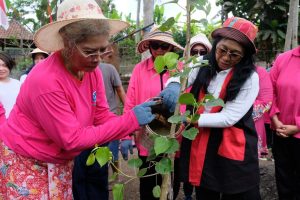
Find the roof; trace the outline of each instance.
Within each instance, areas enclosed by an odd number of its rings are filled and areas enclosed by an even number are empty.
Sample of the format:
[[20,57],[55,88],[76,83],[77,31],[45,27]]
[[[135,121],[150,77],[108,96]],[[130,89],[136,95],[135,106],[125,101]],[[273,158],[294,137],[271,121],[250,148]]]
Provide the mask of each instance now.
[[0,39],[11,39],[11,38],[27,40],[33,40],[33,33],[32,33],[29,31],[23,26],[18,22],[15,20],[13,19],[9,21],[9,27],[6,31],[1,25],[0,30]]

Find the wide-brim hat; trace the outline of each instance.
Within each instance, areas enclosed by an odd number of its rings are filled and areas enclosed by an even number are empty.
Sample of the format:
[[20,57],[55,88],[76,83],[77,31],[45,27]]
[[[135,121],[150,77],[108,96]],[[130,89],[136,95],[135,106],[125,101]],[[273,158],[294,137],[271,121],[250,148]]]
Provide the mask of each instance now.
[[93,0],[65,0],[58,6],[57,15],[57,21],[48,24],[42,27],[38,30],[34,36],[34,41],[37,47],[45,51],[49,52],[53,52],[64,48],[63,40],[59,33],[60,29],[65,26],[72,23],[85,20],[104,20],[108,21],[110,28],[110,35],[113,35],[124,29],[130,25],[128,23],[120,20],[110,19],[106,18],[103,14],[101,9],[97,3]]
[[180,50],[184,50],[184,48],[179,44],[175,42],[172,34],[170,31],[166,31],[164,32],[158,29],[159,27],[155,25],[156,26],[153,26],[149,33],[146,35],[145,35],[144,39],[140,41],[137,45],[137,52],[142,53],[149,49],[149,45],[150,41],[159,41],[167,43],[175,47],[175,49]]
[[43,54],[49,55],[49,53],[38,48],[35,48],[34,50],[30,52],[31,55],[40,53]]
[[206,36],[205,34],[201,33],[200,33],[196,35],[191,38],[190,43],[190,49],[192,49],[195,45],[199,44],[204,46],[206,48],[207,52],[210,52],[212,48],[212,46],[210,42]]
[[212,38],[220,37],[220,36],[234,40],[241,44],[245,47],[247,48],[249,47],[252,54],[256,53],[256,48],[254,42],[255,39],[258,31],[258,28],[251,22],[245,19],[237,17],[231,17],[226,20],[223,24],[222,28],[219,28],[215,30],[211,33]]

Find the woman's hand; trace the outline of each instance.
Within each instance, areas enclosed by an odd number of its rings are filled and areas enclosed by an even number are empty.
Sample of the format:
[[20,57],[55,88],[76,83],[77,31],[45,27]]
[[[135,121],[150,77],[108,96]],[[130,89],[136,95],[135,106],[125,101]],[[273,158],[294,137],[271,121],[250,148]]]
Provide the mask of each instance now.
[[285,125],[279,120],[277,115],[275,115],[272,117],[272,121],[273,127],[274,127],[276,131],[276,135],[280,137],[281,137],[285,138],[290,137],[284,133],[286,133],[283,127]]
[[281,127],[276,129],[276,132],[280,134],[280,135],[284,135],[286,137],[292,136],[293,135],[300,131],[297,126],[293,125],[282,125]]

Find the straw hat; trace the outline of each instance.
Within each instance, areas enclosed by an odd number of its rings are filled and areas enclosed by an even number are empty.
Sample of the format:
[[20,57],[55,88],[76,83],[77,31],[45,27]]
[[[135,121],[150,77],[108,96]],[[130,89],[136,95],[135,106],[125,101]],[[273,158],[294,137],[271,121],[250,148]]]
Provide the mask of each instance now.
[[210,52],[212,47],[212,46],[208,39],[205,35],[206,34],[200,33],[196,35],[191,38],[190,43],[190,49],[192,49],[194,45],[195,46],[196,44],[200,44],[202,45],[206,48],[207,52]]
[[155,25],[156,26],[153,26],[149,33],[145,36],[145,38],[138,43],[137,48],[137,52],[142,53],[149,49],[149,42],[152,41],[159,41],[167,43],[173,45],[176,49],[180,50],[184,50],[183,46],[182,48],[178,43],[177,44],[174,40],[172,33],[168,31],[164,32],[163,32],[158,29],[159,27]]
[[30,52],[31,55],[40,53],[43,54],[49,55],[49,53],[38,48],[35,48],[34,50]]
[[36,46],[45,51],[49,52],[53,52],[64,48],[62,37],[60,36],[59,31],[61,28],[71,23],[86,20],[107,20],[110,26],[110,35],[115,34],[129,26],[127,22],[111,19],[106,18],[103,14],[101,9],[97,3],[93,0],[65,0],[58,6],[57,17],[57,21],[48,24],[42,27],[38,30],[34,36],[34,39]]
[[237,17],[231,17],[226,20],[223,24],[222,28],[219,28],[212,32],[212,37],[215,38],[219,36],[228,38],[236,41],[246,47],[250,47],[250,52],[254,54],[256,52],[256,48],[254,42],[254,40],[258,31],[258,28],[251,22],[245,19]]

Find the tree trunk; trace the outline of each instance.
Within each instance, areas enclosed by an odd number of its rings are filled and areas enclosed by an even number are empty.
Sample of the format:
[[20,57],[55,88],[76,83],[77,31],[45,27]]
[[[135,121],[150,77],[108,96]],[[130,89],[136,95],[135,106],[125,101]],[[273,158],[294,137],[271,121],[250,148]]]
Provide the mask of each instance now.
[[143,5],[144,21],[144,26],[146,26],[152,23],[153,23],[154,7],[154,0],[143,0]]
[[[144,17],[143,15],[144,26],[146,26],[153,23],[154,15],[154,0],[143,0],[143,9]],[[143,60],[150,57],[151,56],[149,51],[144,51],[146,52],[142,53],[142,60]],[[143,35],[144,35],[151,31],[151,27],[148,28],[143,30]]]
[[[298,32],[294,30],[297,28],[298,28],[298,9],[299,0],[290,0],[289,7],[289,13],[287,29],[286,34],[285,42],[284,51],[290,50],[292,46],[292,39],[295,35],[294,31],[295,32],[297,33]],[[294,21],[297,21],[296,24],[297,22],[296,26]],[[297,3],[298,1],[298,4],[295,3]],[[295,26],[297,27],[294,27]],[[297,39],[297,36],[296,37]]]
[[[140,12],[141,0],[137,0],[137,11],[136,24],[136,28],[139,29],[140,27]],[[137,34],[136,32],[135,38],[135,42],[137,43],[139,42],[141,37],[141,33],[139,31]]]
[[299,0],[294,0],[295,2],[294,1],[293,12],[293,23],[292,28],[293,26],[292,39],[292,48],[296,48],[298,45],[298,24],[299,8]]

